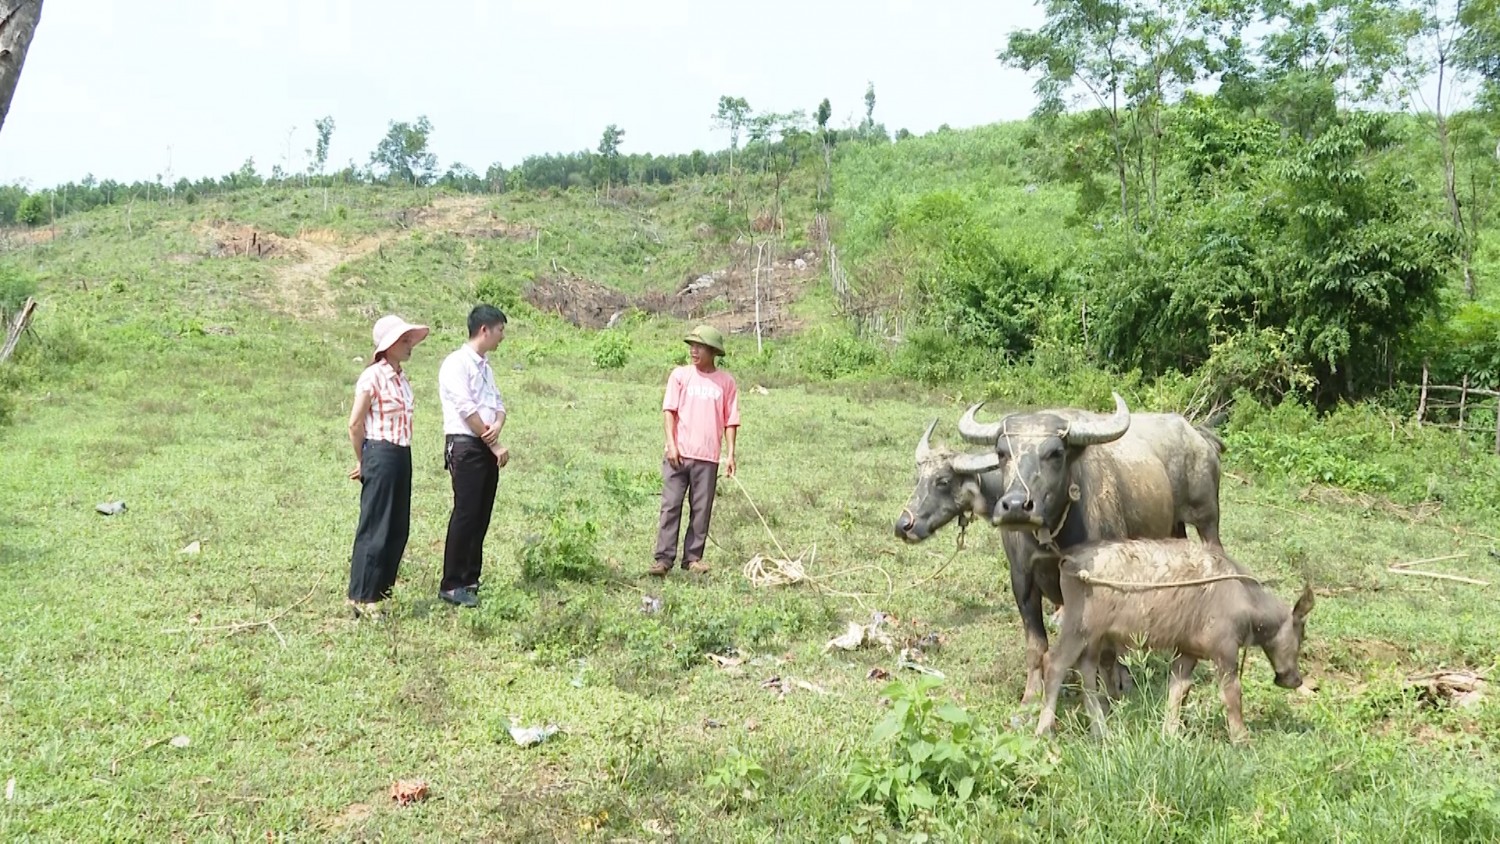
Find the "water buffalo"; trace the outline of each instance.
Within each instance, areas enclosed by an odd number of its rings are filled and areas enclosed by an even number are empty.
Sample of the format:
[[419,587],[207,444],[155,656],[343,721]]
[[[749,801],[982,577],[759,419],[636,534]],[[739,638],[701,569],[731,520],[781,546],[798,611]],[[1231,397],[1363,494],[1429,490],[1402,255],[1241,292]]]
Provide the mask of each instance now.
[[1181,706],[1190,688],[1193,670],[1199,660],[1211,660],[1218,672],[1230,736],[1235,742],[1246,738],[1237,661],[1242,647],[1261,647],[1275,672],[1275,685],[1293,690],[1302,684],[1298,663],[1307,617],[1315,601],[1309,586],[1291,609],[1218,548],[1176,539],[1099,542],[1070,547],[1061,566],[1061,582],[1065,605],[1057,645],[1046,671],[1045,697],[1036,733],[1045,735],[1053,725],[1060,686],[1068,671],[1077,666],[1084,683],[1087,709],[1096,735],[1104,734],[1104,710],[1097,691],[1096,670],[1101,650],[1143,644],[1146,648],[1174,653],[1164,727],[1169,734],[1178,731]]
[[1003,529],[1013,591],[1026,631],[1028,672],[1022,703],[1030,703],[1040,691],[1047,642],[1041,607],[1042,596],[1061,606],[1063,602],[1056,569],[1061,549],[1090,540],[1184,536],[1187,523],[1193,525],[1205,543],[1218,546],[1219,439],[1175,414],[1132,414],[1117,394],[1115,414],[1106,416],[1068,409],[1012,414],[995,423],[981,424],[974,419],[981,404],[970,407],[960,422],[960,432],[968,441],[989,444],[990,450],[976,455],[930,446],[931,424],[917,447],[918,483],[895,526],[898,537],[917,543],[954,518],[967,513],[986,518]]

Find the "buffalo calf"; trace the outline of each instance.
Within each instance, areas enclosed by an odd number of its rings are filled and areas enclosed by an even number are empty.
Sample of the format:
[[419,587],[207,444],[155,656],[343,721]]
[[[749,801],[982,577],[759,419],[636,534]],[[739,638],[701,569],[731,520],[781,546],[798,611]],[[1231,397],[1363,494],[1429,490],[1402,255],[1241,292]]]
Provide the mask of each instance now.
[[1060,632],[1046,672],[1045,697],[1036,733],[1045,735],[1053,726],[1059,690],[1067,673],[1076,667],[1083,680],[1086,704],[1096,735],[1105,733],[1104,714],[1095,679],[1101,651],[1139,646],[1174,653],[1164,728],[1169,734],[1178,730],[1181,706],[1191,686],[1193,671],[1199,660],[1211,660],[1217,669],[1231,738],[1237,742],[1248,737],[1243,718],[1237,660],[1242,647],[1261,647],[1275,672],[1275,685],[1291,689],[1302,685],[1298,664],[1306,620],[1315,600],[1309,586],[1291,609],[1224,553],[1221,548],[1175,539],[1097,542],[1069,548],[1059,572],[1064,607]]

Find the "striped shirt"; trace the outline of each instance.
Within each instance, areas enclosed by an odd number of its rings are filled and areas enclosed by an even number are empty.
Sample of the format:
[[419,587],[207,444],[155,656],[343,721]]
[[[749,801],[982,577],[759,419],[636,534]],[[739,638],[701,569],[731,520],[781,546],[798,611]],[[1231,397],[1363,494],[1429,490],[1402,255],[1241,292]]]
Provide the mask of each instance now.
[[368,393],[371,397],[370,407],[365,419],[365,439],[386,441],[399,446],[411,445],[414,401],[410,383],[405,374],[396,370],[388,361],[382,360],[367,367],[361,374],[355,386],[356,397]]

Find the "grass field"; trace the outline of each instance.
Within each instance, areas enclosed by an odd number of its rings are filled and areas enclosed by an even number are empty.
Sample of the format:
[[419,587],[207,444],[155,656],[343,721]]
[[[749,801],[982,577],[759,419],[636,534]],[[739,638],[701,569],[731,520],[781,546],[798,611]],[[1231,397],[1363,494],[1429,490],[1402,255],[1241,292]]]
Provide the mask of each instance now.
[[[595,335],[519,309],[496,359],[514,459],[502,476],[480,609],[460,613],[435,600],[450,490],[441,467],[437,364],[462,341],[461,318],[483,278],[525,271],[519,243],[449,236],[451,219],[401,228],[389,216],[417,198],[361,192],[341,218],[321,219],[321,198],[81,215],[49,242],[15,248],[5,257],[39,274],[46,305],[17,367],[18,411],[0,444],[0,840],[833,840],[1306,841],[1493,841],[1500,832],[1494,702],[1461,709],[1402,688],[1407,674],[1444,668],[1493,669],[1500,628],[1489,588],[1389,573],[1392,562],[1467,553],[1443,570],[1494,580],[1500,523],[1492,509],[1459,503],[1433,511],[1286,483],[1229,462],[1223,497],[1225,548],[1289,597],[1307,575],[1320,590],[1303,662],[1316,694],[1277,690],[1262,654],[1249,656],[1245,687],[1250,746],[1229,746],[1216,690],[1205,672],[1177,741],[1157,735],[1167,671],[1161,658],[1134,658],[1139,689],[1116,708],[1109,741],[1092,740],[1076,696],[1065,699],[1059,738],[1039,745],[1022,740],[1035,713],[1021,711],[1022,641],[996,534],[976,525],[951,563],[952,527],[925,546],[905,547],[890,532],[910,487],[914,441],[932,415],[950,437],[965,400],[883,379],[794,379],[746,336],[733,337],[727,367],[742,385],[741,483],[721,482],[707,578],[645,579],[657,507],[660,385],[683,353],[679,321],[630,319],[628,362],[614,371],[594,367]],[[389,620],[355,623],[342,605],[358,492],[348,479],[344,421],[372,315],[391,308],[435,328],[410,365],[418,403],[413,533]],[[931,695],[958,703],[982,728],[961,747],[1003,747],[1016,758],[965,801],[951,795],[901,827],[878,805],[850,797],[845,778],[859,764],[892,767],[871,732],[917,677],[882,650],[824,653],[824,642],[877,609],[896,616],[898,638],[939,637],[926,662],[947,676]],[[325,278],[289,273],[273,260],[204,257],[202,226],[225,219],[295,238],[302,226],[305,212],[335,259]],[[588,537],[606,571],[588,582],[522,582],[519,562],[526,543]],[[822,586],[754,587],[740,569],[755,554],[783,555],[802,557]],[[662,225],[670,269],[631,283],[665,285],[706,259],[674,234],[681,223],[633,212],[634,225]],[[539,747],[518,748],[505,731],[510,719],[565,730]],[[393,781],[415,777],[430,783],[430,799],[400,808],[387,796]],[[621,265],[578,237],[572,262],[602,277]],[[502,203],[488,209],[515,223],[540,225],[555,209]],[[808,320],[827,312],[816,291],[800,305]],[[877,667],[906,682],[904,691],[866,677]],[[93,505],[119,498],[129,511],[104,518]],[[728,670],[705,658],[711,652],[744,660]],[[1125,395],[1150,410],[1149,393]]]

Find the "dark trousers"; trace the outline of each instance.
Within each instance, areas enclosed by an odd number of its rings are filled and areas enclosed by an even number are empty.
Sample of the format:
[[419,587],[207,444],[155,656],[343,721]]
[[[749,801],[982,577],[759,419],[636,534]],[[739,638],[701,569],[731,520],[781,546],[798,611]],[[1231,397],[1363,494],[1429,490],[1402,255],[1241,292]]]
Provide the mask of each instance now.
[[479,585],[482,566],[483,543],[490,524],[497,489],[499,469],[496,457],[481,439],[470,436],[448,435],[445,445],[445,464],[451,476],[454,500],[446,537],[443,575],[439,590],[446,591]]
[[702,559],[708,535],[718,475],[718,463],[688,459],[681,459],[679,467],[674,468],[664,460],[662,466],[664,484],[663,488],[658,537],[654,555],[656,561],[671,564],[676,558],[684,494],[689,502],[690,515],[682,557],[683,566]]
[[362,448],[360,513],[352,551],[348,597],[358,602],[373,602],[388,598],[397,578],[398,570],[409,537],[412,478],[411,448],[377,440],[365,440]]

